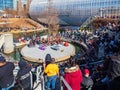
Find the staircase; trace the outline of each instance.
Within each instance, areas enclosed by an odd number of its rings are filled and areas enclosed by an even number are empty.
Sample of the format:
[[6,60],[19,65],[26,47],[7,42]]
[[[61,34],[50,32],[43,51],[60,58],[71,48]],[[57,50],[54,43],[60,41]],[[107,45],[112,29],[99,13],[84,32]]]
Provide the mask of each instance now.
[[92,16],[88,17],[88,18],[80,27],[80,29],[84,27],[87,27],[94,19],[95,21],[95,17],[93,16]]

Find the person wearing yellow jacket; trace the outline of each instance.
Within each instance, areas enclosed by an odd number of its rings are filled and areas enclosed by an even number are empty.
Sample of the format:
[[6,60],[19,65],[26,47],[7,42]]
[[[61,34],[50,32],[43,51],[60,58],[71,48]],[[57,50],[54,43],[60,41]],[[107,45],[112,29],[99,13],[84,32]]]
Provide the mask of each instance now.
[[45,90],[50,90],[50,86],[51,86],[51,89],[54,90],[55,90],[55,86],[56,80],[58,75],[59,77],[59,69],[58,65],[55,64],[55,59],[53,58],[51,58],[50,63],[46,66],[44,62],[44,71],[47,75],[47,89]]

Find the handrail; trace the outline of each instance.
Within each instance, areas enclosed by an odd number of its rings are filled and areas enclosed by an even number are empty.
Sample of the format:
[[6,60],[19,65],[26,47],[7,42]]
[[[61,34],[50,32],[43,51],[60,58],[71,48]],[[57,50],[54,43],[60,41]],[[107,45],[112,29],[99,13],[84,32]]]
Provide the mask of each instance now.
[[42,82],[41,85],[41,89],[44,90],[45,90],[44,86],[45,86],[44,76],[43,78],[44,74],[44,72],[41,72],[40,78]]
[[77,40],[68,39],[62,38],[64,41],[72,42],[77,43],[83,46],[86,50],[87,51],[88,50],[88,46],[83,42],[81,42]]
[[44,77],[43,79],[44,72],[41,72],[40,77],[39,75],[39,80],[42,80],[40,81],[39,81],[35,87],[32,89],[35,90],[41,83],[41,89],[39,90],[45,90],[44,87]]
[[4,35],[1,35],[0,38],[0,50],[1,48],[4,43]]
[[[45,81],[44,83],[44,77],[43,79],[44,72],[40,72],[41,70],[39,69],[42,67],[40,67],[38,68],[37,69],[37,78],[39,78],[35,81],[39,80],[40,77],[41,81],[41,85],[42,83],[41,88],[42,90],[46,90],[44,88],[45,83],[44,85]],[[71,86],[69,85],[63,77],[62,75],[60,78],[61,80],[67,88],[68,90],[72,90]],[[38,82],[36,88],[39,84],[39,82]],[[40,73],[41,73],[41,74],[40,75]],[[34,87],[34,89],[35,89],[35,88]]]
[[67,88],[68,90],[72,90],[71,86],[69,85],[63,77],[62,75],[61,77],[60,77],[64,84]]
[[[41,65],[37,67],[36,74],[36,81],[37,85],[33,88],[36,89],[37,88],[40,83],[41,85],[41,90],[45,90],[44,87],[44,80],[43,75],[44,77],[44,72],[42,72],[42,66]],[[41,80],[41,81],[40,82],[40,80]]]
[[33,79],[31,71],[30,72],[30,80],[31,90],[33,87]]

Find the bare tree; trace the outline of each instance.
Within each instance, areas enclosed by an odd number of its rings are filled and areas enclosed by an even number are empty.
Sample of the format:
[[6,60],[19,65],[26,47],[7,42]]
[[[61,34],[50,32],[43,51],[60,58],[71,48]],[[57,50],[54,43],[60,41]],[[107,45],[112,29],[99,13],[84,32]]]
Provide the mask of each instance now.
[[18,15],[22,18],[20,18],[21,26],[22,28],[25,22],[25,19],[27,16],[29,12],[30,4],[32,0],[27,0],[27,4],[23,4],[21,0],[19,0],[17,6]]
[[17,4],[17,11],[19,16],[23,17],[24,15],[24,13],[23,4],[21,0],[19,0]]
[[[45,10],[41,13],[40,18],[39,20],[43,23],[46,23],[48,26],[48,33],[51,34],[51,33],[55,35],[56,35],[57,32],[59,28],[59,24],[58,13],[57,9],[53,7],[53,3],[52,0],[48,0],[48,4],[46,10]],[[42,19],[42,18],[46,18],[47,19]]]
[[30,5],[32,1],[33,0],[27,0],[26,11],[27,14],[29,11]]

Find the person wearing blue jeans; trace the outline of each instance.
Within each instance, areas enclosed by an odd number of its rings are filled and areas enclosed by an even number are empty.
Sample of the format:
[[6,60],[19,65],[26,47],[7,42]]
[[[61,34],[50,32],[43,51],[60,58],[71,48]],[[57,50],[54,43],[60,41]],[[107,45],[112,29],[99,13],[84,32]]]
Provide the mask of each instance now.
[[6,88],[2,88],[1,90],[8,90],[14,86],[14,81],[13,84]]
[[[50,88],[53,90],[55,90],[55,86],[57,77],[57,74],[59,77],[59,70],[58,65],[55,64],[55,59],[53,58],[49,58],[50,62],[46,67],[46,65],[44,62],[44,71],[47,75],[47,89],[45,90],[50,90]],[[52,56],[48,55],[46,55],[50,57]]]
[[51,76],[47,77],[47,90],[49,90],[50,88],[50,86],[52,86],[51,89],[53,90],[55,90],[55,85],[57,77],[57,75],[53,75],[55,76]]

